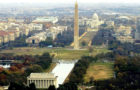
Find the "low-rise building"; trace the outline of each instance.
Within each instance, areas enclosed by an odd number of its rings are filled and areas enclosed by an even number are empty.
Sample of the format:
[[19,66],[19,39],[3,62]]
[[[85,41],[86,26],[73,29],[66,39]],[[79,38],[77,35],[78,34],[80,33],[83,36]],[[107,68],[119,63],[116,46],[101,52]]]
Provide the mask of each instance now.
[[31,26],[28,28],[33,29],[30,31],[35,30],[39,30],[37,31],[43,30],[43,24],[32,23],[28,25]]
[[34,83],[37,89],[38,88],[43,88],[41,89],[45,88],[49,88],[50,85],[55,85],[53,86],[57,87],[57,76],[53,76],[55,75],[52,73],[31,73],[30,76],[27,77],[27,83],[28,87],[31,83]]
[[58,22],[58,18],[56,17],[51,17],[48,16],[44,17],[39,17],[34,20],[33,23],[45,23],[50,22],[54,24],[57,22]]
[[14,41],[15,39],[15,33],[13,32],[8,32],[9,36],[9,41]]
[[[67,26],[54,26],[54,27],[51,27],[49,29],[50,30],[50,33],[47,34],[52,35],[53,40],[56,38],[59,33],[62,33],[63,31],[67,31]],[[51,33],[51,34],[50,34]]]
[[0,37],[2,37],[3,41],[3,43],[5,43],[9,42],[9,34],[7,32],[0,30]]
[[0,36],[0,46],[3,42],[3,37]]
[[109,26],[114,26],[115,24],[115,22],[113,21],[105,21],[105,25],[106,24]]
[[38,34],[36,34],[26,39],[26,43],[31,44],[38,44],[42,41],[45,41],[47,37],[46,34],[46,32],[42,32]]

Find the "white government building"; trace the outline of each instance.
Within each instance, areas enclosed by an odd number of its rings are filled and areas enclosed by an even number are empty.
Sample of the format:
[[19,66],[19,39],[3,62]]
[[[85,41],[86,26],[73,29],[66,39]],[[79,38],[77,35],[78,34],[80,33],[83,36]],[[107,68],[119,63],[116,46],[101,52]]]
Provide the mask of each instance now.
[[31,73],[30,76],[27,77],[27,83],[28,87],[31,83],[34,83],[37,89],[38,88],[49,88],[50,85],[55,85],[53,86],[58,87],[57,84],[57,76],[53,76],[55,75],[52,73]]

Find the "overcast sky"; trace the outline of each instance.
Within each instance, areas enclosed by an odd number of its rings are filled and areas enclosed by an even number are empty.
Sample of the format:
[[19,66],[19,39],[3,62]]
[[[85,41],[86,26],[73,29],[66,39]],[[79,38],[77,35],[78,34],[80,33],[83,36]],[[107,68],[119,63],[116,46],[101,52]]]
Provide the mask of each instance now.
[[[49,3],[47,2],[54,3],[73,3],[77,0],[0,0],[0,3],[7,3],[16,2],[21,3],[19,2],[30,3],[34,3],[32,2],[37,3],[41,2],[39,3],[44,2]],[[86,3],[84,2],[89,3],[140,3],[140,0],[78,0],[79,3]]]

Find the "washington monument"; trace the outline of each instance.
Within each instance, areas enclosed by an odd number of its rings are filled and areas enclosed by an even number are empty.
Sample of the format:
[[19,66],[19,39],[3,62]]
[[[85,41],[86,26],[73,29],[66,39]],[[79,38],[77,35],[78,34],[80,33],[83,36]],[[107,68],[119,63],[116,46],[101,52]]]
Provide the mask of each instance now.
[[75,4],[75,9],[74,22],[74,49],[79,49],[79,26],[78,17],[79,19],[78,14],[78,5],[77,0]]

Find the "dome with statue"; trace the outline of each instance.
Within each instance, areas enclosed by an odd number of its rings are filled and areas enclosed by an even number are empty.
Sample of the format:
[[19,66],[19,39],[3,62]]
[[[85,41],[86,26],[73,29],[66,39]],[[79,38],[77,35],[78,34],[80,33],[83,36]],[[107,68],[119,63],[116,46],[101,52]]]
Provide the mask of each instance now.
[[97,14],[98,13],[94,13],[92,17],[93,20],[99,20],[99,18]]

